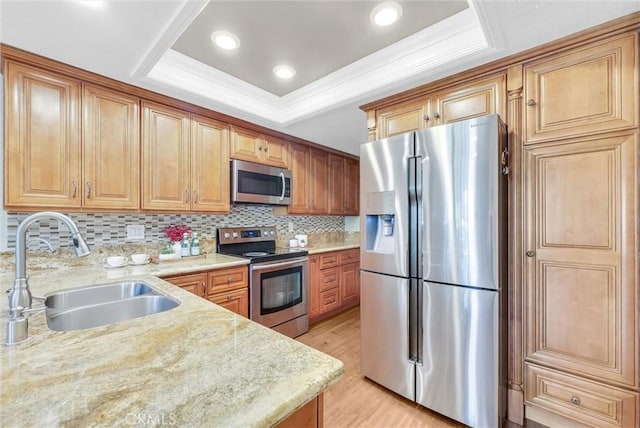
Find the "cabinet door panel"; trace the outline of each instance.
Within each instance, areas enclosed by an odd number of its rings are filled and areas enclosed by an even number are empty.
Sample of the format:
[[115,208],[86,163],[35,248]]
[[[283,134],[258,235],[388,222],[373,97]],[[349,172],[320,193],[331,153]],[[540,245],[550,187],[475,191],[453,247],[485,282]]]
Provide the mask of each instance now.
[[190,207],[191,192],[190,185],[190,119],[184,112],[164,106],[143,102],[143,200],[142,209],[168,209],[182,211],[188,211]]
[[229,145],[228,136],[228,129],[226,124],[202,117],[192,116],[191,147],[191,210],[209,212],[228,212],[230,208],[230,197],[229,193],[230,187],[230,171],[228,149]]
[[526,248],[529,253],[525,263],[526,279],[526,358],[531,361],[630,386],[637,386],[635,351],[637,345],[636,300],[635,229],[634,220],[637,216],[636,173],[637,142],[636,134],[605,138],[591,137],[575,143],[525,150],[525,164],[529,173],[525,182]]
[[580,48],[530,64],[525,69],[525,99],[527,103],[525,114],[526,144],[562,137],[585,135],[595,132],[619,129],[637,126],[637,93],[635,89],[635,73],[637,61],[636,34],[631,34],[584,48]]
[[264,142],[263,149],[263,163],[273,166],[284,168],[288,168],[289,166],[290,146],[288,142],[270,137]]
[[88,208],[121,209],[130,209],[134,210],[139,208],[139,155],[140,151],[139,124],[139,99],[98,87],[85,85],[83,89],[83,132],[84,136],[83,147],[83,205]]
[[429,100],[425,99],[403,105],[396,105],[384,108],[377,111],[377,121],[378,139],[380,139],[403,133],[420,129],[424,127],[428,117],[429,112],[428,107]]
[[292,179],[291,202],[288,208],[288,212],[292,214],[307,214],[310,210],[310,183],[313,179],[310,169],[311,168],[310,149],[303,145],[292,144],[291,149],[291,169]]
[[342,296],[343,304],[355,304],[359,302],[360,290],[360,280],[359,263],[352,263],[341,266],[340,276],[340,282],[342,289]]
[[504,75],[498,76],[476,82],[469,86],[443,92],[433,95],[434,100],[435,98],[432,116],[439,116],[437,119],[437,124],[442,124],[469,119],[490,114],[499,113],[505,121],[504,103],[505,105],[505,86]]
[[352,159],[345,159],[343,195],[344,207],[344,215],[357,216],[359,213],[359,161]]
[[328,174],[329,190],[328,194],[329,214],[342,214],[345,212],[344,201],[344,192],[343,194],[344,187],[344,157],[331,154],[328,157]]
[[262,161],[262,154],[263,146],[266,147],[266,144],[259,133],[231,126],[230,129],[230,157],[234,159],[239,159],[258,163]]
[[208,294],[213,294],[240,288],[246,288],[248,285],[248,267],[239,267],[237,268],[221,269],[213,271],[208,274]]
[[317,214],[328,214],[328,153],[317,150],[311,149],[311,172],[310,176],[312,180],[310,184],[311,195],[310,209],[310,213]]
[[21,207],[55,206],[69,208],[79,208],[81,204],[80,127],[81,120],[80,115],[81,95],[80,82],[35,68],[7,61],[5,68],[6,90],[5,97],[6,118],[5,165],[5,205]]
[[198,274],[182,275],[171,277],[162,278],[166,281],[174,285],[178,286],[188,291],[201,297],[205,297],[205,293],[207,278],[207,273],[200,273]]

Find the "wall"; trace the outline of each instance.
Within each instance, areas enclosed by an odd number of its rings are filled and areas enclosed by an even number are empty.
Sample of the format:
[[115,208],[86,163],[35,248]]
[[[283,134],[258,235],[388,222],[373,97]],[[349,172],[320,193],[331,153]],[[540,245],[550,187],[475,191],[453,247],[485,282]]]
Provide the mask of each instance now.
[[[231,213],[224,215],[192,214],[119,214],[101,213],[97,214],[77,213],[68,214],[76,223],[84,238],[90,246],[117,245],[133,242],[144,244],[157,244],[161,246],[169,242],[164,232],[165,227],[172,224],[187,224],[204,239],[214,240],[216,227],[243,226],[276,226],[279,240],[287,240],[297,233],[313,234],[318,233],[341,233],[345,231],[345,218],[338,216],[274,216],[271,206],[255,205],[232,205]],[[69,246],[69,234],[66,226],[59,224],[57,220],[43,220],[29,227],[28,238],[37,237],[48,239],[54,248]],[[19,223],[30,213],[9,213],[7,217],[7,249],[15,249],[15,237]],[[138,241],[126,241],[126,228],[127,224],[140,224],[145,226],[145,239]]]

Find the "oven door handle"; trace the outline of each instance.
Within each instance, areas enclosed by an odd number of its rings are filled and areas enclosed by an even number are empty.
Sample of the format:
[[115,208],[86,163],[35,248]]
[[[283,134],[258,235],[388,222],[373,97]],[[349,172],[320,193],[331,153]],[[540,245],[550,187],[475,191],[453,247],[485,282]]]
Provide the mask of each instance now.
[[280,200],[283,200],[285,195],[285,191],[286,183],[285,179],[284,174],[283,172],[280,172],[280,176],[282,181],[282,192],[280,198]]
[[251,265],[251,270],[254,271],[263,270],[284,267],[297,265],[309,259],[307,258],[299,258],[294,260],[285,262],[276,263],[264,262],[264,264],[255,264]]

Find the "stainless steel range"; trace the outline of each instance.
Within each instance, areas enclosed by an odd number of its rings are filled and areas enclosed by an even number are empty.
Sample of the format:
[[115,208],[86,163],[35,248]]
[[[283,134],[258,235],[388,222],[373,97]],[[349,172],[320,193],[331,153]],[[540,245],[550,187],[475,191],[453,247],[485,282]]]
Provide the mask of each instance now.
[[250,318],[255,321],[290,337],[296,337],[308,331],[308,251],[300,249],[276,248],[277,231],[275,227],[234,227],[217,229],[217,253],[249,258],[250,262],[249,290],[250,294]]

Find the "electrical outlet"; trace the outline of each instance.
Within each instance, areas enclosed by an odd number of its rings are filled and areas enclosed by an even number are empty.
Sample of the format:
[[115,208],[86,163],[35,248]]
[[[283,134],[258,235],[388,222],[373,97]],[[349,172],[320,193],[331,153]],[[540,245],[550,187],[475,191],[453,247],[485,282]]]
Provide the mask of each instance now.
[[126,228],[126,239],[129,240],[143,240],[145,236],[145,226],[143,225],[127,225]]
[[290,232],[294,232],[294,226],[293,221],[289,221],[288,224],[288,231]]

